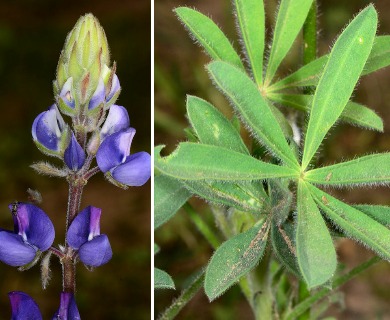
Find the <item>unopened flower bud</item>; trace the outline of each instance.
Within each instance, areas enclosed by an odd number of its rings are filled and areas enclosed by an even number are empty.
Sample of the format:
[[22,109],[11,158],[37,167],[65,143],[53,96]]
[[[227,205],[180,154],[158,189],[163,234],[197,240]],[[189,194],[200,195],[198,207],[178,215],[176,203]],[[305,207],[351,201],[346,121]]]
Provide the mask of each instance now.
[[52,319],[71,320],[80,320],[80,316],[73,293],[69,292],[61,292],[60,302],[60,306],[59,308]]
[[73,133],[72,132],[72,136],[70,140],[69,144],[64,153],[64,161],[68,168],[74,171],[80,170],[84,164],[85,162],[85,153],[83,149],[77,141]]
[[57,77],[54,83],[54,90],[60,110],[65,114],[74,117],[81,115],[87,118],[87,131],[94,131],[101,117],[102,110],[107,110],[109,106],[115,102],[120,90],[119,80],[115,74],[115,66],[110,69],[110,63],[109,50],[105,32],[96,18],[91,14],[87,14],[79,19],[73,29],[68,35],[58,63],[57,72]]

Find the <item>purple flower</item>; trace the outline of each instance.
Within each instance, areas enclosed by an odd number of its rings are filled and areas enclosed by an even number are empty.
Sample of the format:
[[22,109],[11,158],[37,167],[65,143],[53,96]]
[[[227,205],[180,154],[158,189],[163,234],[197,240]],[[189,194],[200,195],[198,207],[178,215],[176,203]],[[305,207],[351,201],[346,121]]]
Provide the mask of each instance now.
[[67,127],[55,104],[53,104],[48,110],[41,113],[36,117],[33,123],[32,129],[32,133],[33,139],[36,144],[41,151],[49,155],[61,155],[64,149],[64,145],[67,139]]
[[13,291],[8,293],[11,305],[12,313],[11,320],[42,320],[42,316],[38,306],[34,300],[27,294],[23,292],[19,291]]
[[127,128],[106,137],[98,149],[96,156],[97,163],[100,169],[105,173],[109,172],[116,181],[129,186],[140,186],[146,183],[151,174],[151,160],[150,155],[146,152],[140,152],[130,155],[130,149],[133,138],[136,132],[134,128]]
[[101,209],[92,206],[88,206],[75,217],[68,230],[67,235],[67,242],[72,248],[78,251],[78,255],[81,261],[86,265],[96,267],[106,263],[112,258],[112,250],[108,238],[105,234],[100,234],[100,223]]
[[105,89],[104,82],[102,78],[100,78],[96,89],[91,98],[88,105],[88,110],[92,110],[100,106],[103,106],[105,102]]
[[23,266],[33,261],[39,249],[42,252],[50,248],[54,240],[55,234],[54,227],[51,221],[44,211],[32,204],[17,202],[9,205],[9,208],[13,216],[14,224],[14,231],[0,230],[0,261],[12,266]]
[[[36,302],[27,294],[23,292],[19,291],[14,291],[8,293],[11,305],[12,312],[12,316],[11,320],[42,320],[42,316],[38,306]],[[65,292],[61,292],[60,307],[54,315],[52,320],[81,320],[80,316],[74,297],[74,293]]]
[[56,313],[54,315],[52,319],[53,320],[80,320],[80,315],[74,298],[74,294],[69,292],[61,292],[60,306]]
[[102,142],[105,137],[117,132],[123,129],[127,129],[130,125],[130,121],[128,113],[126,109],[122,106],[116,105],[112,105],[109,110],[108,115],[100,131],[100,138]]
[[64,161],[70,170],[77,171],[81,169],[84,164],[85,160],[85,153],[83,149],[77,141],[73,133],[72,132],[72,136],[68,146],[65,151],[64,154]]

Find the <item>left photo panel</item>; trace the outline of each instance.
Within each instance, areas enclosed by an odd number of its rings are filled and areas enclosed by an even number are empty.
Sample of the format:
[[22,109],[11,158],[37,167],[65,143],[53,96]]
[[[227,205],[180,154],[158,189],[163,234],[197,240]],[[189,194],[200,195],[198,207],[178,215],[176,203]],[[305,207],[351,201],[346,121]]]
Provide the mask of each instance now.
[[92,1],[62,5],[48,1],[36,3],[24,0],[0,3],[0,140],[0,302],[1,318],[23,319],[132,319],[149,320],[151,316],[151,254],[150,250],[151,200],[151,8],[150,2]]

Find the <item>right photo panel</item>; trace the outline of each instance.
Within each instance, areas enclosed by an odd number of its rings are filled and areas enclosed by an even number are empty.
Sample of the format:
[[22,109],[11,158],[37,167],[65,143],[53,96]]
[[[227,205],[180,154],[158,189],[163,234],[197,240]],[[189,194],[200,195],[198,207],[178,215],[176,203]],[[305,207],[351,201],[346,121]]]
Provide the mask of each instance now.
[[390,196],[390,101],[389,97],[390,77],[390,3],[376,0],[374,5],[367,1],[277,0],[154,0],[154,7],[154,255],[154,319],[250,320],[339,319],[390,319]]

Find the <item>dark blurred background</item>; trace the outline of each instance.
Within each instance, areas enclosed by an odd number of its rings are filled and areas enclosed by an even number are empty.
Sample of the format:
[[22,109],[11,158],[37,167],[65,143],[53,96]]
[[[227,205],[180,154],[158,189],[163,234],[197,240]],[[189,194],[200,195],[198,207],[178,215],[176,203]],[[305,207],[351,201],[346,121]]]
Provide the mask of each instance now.
[[[2,228],[12,229],[12,218],[6,206],[14,200],[23,201],[27,200],[26,188],[38,189],[43,197],[42,207],[53,220],[56,228],[55,244],[64,242],[65,215],[67,202],[67,184],[64,180],[40,176],[28,167],[33,162],[52,159],[42,154],[36,149],[31,137],[31,128],[34,118],[53,103],[52,82],[55,78],[57,62],[66,36],[81,15],[91,12],[99,19],[106,32],[111,51],[111,59],[117,61],[117,73],[123,89],[117,103],[128,109],[132,126],[137,130],[131,152],[144,150],[150,152],[150,67],[150,1],[91,1],[46,1],[16,0],[18,1],[0,1],[0,224]],[[77,277],[77,302],[82,319],[150,319],[150,181],[145,186],[124,191],[106,182],[101,174],[92,178],[86,188],[81,206],[93,205],[102,208],[101,231],[109,236],[114,255],[109,263],[90,272],[79,263]],[[25,272],[20,272],[13,268],[0,263],[0,319],[10,319],[10,310],[7,293],[12,290],[22,290],[34,297],[42,311],[44,319],[50,319],[59,305],[59,294],[61,290],[61,270],[57,259],[52,257],[52,280],[47,290],[41,290],[39,265]]]
[[[225,0],[155,0],[155,144],[166,144],[169,151],[174,149],[176,144],[185,138],[183,131],[188,125],[185,115],[185,94],[196,95],[211,102],[226,114],[230,114],[230,107],[222,96],[212,85],[203,67],[209,60],[200,47],[194,44],[172,11],[174,7],[183,6],[193,7],[213,18],[229,37],[235,48],[239,49],[235,24],[231,11],[231,1]],[[344,124],[334,127],[324,143],[321,164],[333,163],[359,155],[375,152],[390,151],[390,68],[386,68],[361,79],[354,96],[354,100],[364,104],[375,110],[383,118],[385,125],[385,133],[364,130]],[[183,209],[174,218],[156,232],[156,241],[161,247],[161,253],[156,256],[155,265],[173,275],[178,290],[185,286],[185,279],[209,261],[213,250],[197,231]],[[345,306],[336,305],[326,314],[339,319],[390,319],[390,265],[386,262],[381,262],[368,270],[342,288],[342,293],[345,298]],[[202,291],[187,305],[177,319],[252,319],[251,312],[238,288],[234,287],[210,305]],[[371,2],[364,0],[319,0],[319,56],[329,52],[336,37],[357,12]],[[369,203],[390,205],[390,193],[388,187],[351,190],[329,190],[338,197],[352,203]],[[352,241],[344,239],[337,243],[339,261],[344,264],[347,271],[371,257],[373,253]],[[379,15],[379,24],[378,35],[390,34],[390,2],[385,0],[373,1]],[[302,45],[298,44],[293,47],[279,71],[280,77],[287,75],[298,68],[301,64],[299,57]],[[155,311],[156,315],[169,305],[178,292],[165,290],[155,292]],[[277,5],[276,0],[265,0],[268,38],[270,38]],[[211,227],[215,227],[210,213],[202,201],[193,199],[192,203]]]

